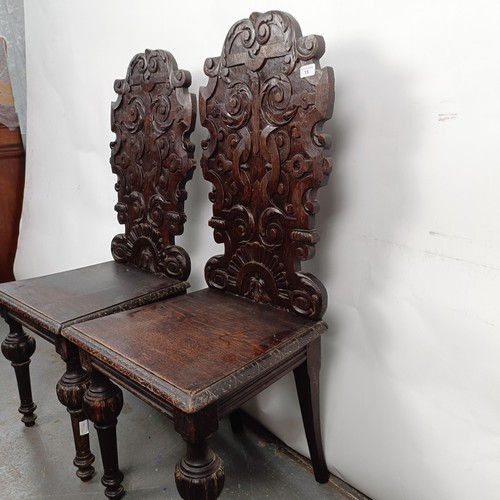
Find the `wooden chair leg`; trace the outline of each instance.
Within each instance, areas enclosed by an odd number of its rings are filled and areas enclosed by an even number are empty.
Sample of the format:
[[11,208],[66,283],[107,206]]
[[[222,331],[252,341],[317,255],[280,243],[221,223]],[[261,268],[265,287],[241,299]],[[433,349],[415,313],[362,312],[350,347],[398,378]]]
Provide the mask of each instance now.
[[230,424],[233,432],[235,433],[239,433],[243,432],[244,428],[242,417],[240,409],[235,410],[229,414]]
[[209,409],[205,410],[196,414],[184,414],[180,412],[174,412],[174,424],[176,429],[182,436],[186,443],[187,448],[186,455],[176,464],[175,477],[176,487],[181,497],[185,500],[214,500],[218,498],[222,491],[224,484],[224,469],[222,460],[208,445],[209,436],[217,429],[218,421],[216,414]]
[[326,464],[322,442],[320,422],[319,399],[319,374],[321,358],[321,349],[320,338],[319,338],[307,346],[307,358],[305,362],[294,370],[294,374],[301,411],[312,464],[316,480],[320,483],[326,483],[329,479],[329,472]]
[[105,376],[97,372],[92,372],[90,385],[83,398],[83,410],[93,423],[98,435],[100,449],[104,472],[101,482],[105,487],[105,494],[107,498],[118,499],[124,495],[125,491],[121,483],[124,477],[118,466],[118,460],[116,430],[117,418],[123,406],[123,396],[122,391]]
[[61,357],[66,364],[66,371],[58,382],[56,388],[58,399],[67,409],[70,415],[76,454],[73,464],[77,467],[76,475],[83,481],[91,480],[95,470],[92,464],[95,458],[90,449],[88,429],[82,429],[82,424],[86,424],[86,417],[83,411],[83,397],[86,390],[90,383],[90,376],[81,366],[79,358],[78,349],[72,344],[61,337],[57,339],[56,348]]
[[34,352],[36,347],[35,339],[23,331],[21,324],[9,318],[5,318],[8,324],[10,329],[8,336],[1,344],[1,349],[3,354],[11,363],[15,371],[20,399],[20,403],[19,412],[23,415],[22,422],[28,427],[33,426],[37,417],[35,413],[36,405],[33,401],[29,369],[30,359]]

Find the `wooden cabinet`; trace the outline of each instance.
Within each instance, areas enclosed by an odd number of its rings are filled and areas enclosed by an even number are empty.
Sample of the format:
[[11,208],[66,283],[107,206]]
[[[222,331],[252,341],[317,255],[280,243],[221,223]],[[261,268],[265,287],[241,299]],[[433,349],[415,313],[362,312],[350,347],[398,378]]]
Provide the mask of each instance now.
[[19,128],[11,130],[0,124],[0,282],[14,281],[13,267],[16,251],[24,188],[25,166],[25,155]]

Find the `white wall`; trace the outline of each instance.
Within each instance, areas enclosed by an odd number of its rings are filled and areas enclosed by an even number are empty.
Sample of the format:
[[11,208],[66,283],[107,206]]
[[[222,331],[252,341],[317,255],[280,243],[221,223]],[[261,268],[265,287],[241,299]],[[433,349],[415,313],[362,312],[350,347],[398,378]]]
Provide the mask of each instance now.
[[[192,71],[194,92],[207,81],[201,70],[205,57],[219,55],[228,27],[254,10],[283,9],[295,15],[304,32],[324,35],[328,49],[322,63],[334,66],[337,80],[336,111],[329,127],[334,136],[334,171],[329,186],[320,191],[322,240],[311,269],[323,279],[330,293],[322,372],[322,414],[325,446],[330,469],[376,500],[492,500],[500,496],[500,348],[499,321],[500,275],[500,39],[498,3],[483,1],[330,1],[179,2],[116,0],[25,1],[28,75],[28,158],[26,196],[16,268],[18,279],[110,259],[109,241],[120,229],[114,216],[114,179],[109,166],[109,111],[114,79],[123,76],[132,55],[147,48],[165,48],[175,54],[180,67]],[[192,288],[203,287],[203,266],[208,257],[219,251],[206,224],[211,208],[207,198],[209,188],[198,171],[189,186],[186,233],[179,241],[193,256]],[[262,394],[249,409],[280,437],[301,452],[307,452],[291,377]],[[206,133],[199,127],[194,137],[197,144]]]

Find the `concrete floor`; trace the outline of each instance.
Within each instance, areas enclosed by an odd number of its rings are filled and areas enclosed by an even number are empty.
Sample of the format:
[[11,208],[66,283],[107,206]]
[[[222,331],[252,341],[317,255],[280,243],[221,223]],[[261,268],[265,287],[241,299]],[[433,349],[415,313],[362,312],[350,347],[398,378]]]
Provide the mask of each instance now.
[[[8,361],[0,355],[0,497],[4,500],[43,499],[67,499],[88,500],[105,498],[100,481],[102,470],[95,431],[91,429],[91,441],[96,460],[94,464],[96,473],[90,482],[82,483],[76,476],[72,460],[74,456],[69,417],[64,407],[58,402],[55,392],[55,384],[64,371],[64,365],[50,344],[36,336],[37,349],[31,364],[33,392],[38,418],[34,427],[26,428],[21,422],[17,409],[19,405],[14,373]],[[210,443],[224,461],[226,474],[225,487],[220,499],[272,499],[303,500],[307,499],[354,500],[368,499],[332,475],[329,483],[322,485],[316,483],[308,461],[292,452],[261,427],[251,422],[242,434],[233,434],[228,422],[224,421]],[[184,453],[184,443],[174,430],[171,422],[129,393],[124,391],[125,404],[119,419],[118,434],[120,466],[125,476],[123,484],[127,492],[125,498],[129,500],[179,499],[173,479],[175,463]],[[7,333],[6,324],[0,318],[0,339],[4,339]]]

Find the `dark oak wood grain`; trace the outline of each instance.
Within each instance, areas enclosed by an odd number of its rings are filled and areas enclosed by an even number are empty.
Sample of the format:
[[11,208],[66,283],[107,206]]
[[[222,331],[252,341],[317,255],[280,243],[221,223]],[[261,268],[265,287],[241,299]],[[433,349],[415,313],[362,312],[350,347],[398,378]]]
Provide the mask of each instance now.
[[113,367],[122,370],[127,360],[134,364],[128,375],[146,390],[150,390],[185,412],[192,413],[213,402],[223,400],[228,391],[236,390],[265,374],[268,365],[273,366],[283,358],[296,352],[327,328],[323,321],[314,321],[294,315],[267,305],[260,305],[246,299],[211,289],[204,289],[199,291],[92,321],[85,322],[65,331],[64,335],[77,345],[88,350]]
[[286,13],[270,12],[236,22],[227,34],[221,57],[206,59],[205,72],[209,78],[207,86],[200,89],[200,120],[211,134],[203,145],[202,165],[204,176],[214,185],[210,195],[214,214],[209,223],[214,229],[215,241],[224,244],[224,254],[210,259],[204,272],[209,286],[248,297],[258,302],[269,303],[311,318],[320,318],[326,307],[326,291],[318,279],[301,271],[301,262],[312,257],[319,236],[314,226],[314,214],[320,209],[316,197],[316,190],[326,183],[331,169],[330,159],[324,155],[324,147],[329,145],[329,139],[321,131],[323,122],[331,116],[333,109],[333,73],[331,68],[321,68],[318,61],[325,49],[324,38],[313,35],[303,37],[296,19]]
[[[117,178],[118,202],[115,207],[119,222],[125,225],[124,232],[112,240],[113,261],[54,274],[0,285],[0,313],[10,326],[10,332],[2,344],[2,352],[15,368],[21,402],[22,421],[28,426],[34,425],[36,417],[29,372],[30,357],[35,352],[35,340],[23,330],[23,326],[54,344],[66,365],[66,370],[57,385],[57,396],[70,414],[76,452],[74,463],[81,480],[89,480],[94,471],[92,464],[94,457],[90,451],[88,434],[81,435],[79,425],[85,418],[82,407],[82,398],[90,381],[89,374],[82,368],[77,348],[60,335],[62,327],[129,309],[185,292],[189,284],[185,281],[190,271],[190,262],[187,253],[175,243],[175,236],[182,233],[185,220],[184,203],[186,197],[185,184],[191,177],[195,166],[193,158],[194,148],[189,139],[195,123],[195,98],[188,90],[191,80],[190,73],[179,69],[171,53],[160,50],[147,50],[132,59],[125,79],[117,80],[114,87],[119,96],[111,111],[111,124],[117,138],[111,145],[111,167]],[[120,489],[108,481],[106,476],[106,485],[119,497]]]
[[14,280],[13,268],[16,252],[23,198],[25,174],[25,153],[19,128],[11,130],[0,123],[0,233],[2,237],[2,243],[0,247],[0,283]]
[[[296,19],[286,13],[275,11],[255,14],[234,24],[226,37],[221,56],[205,61],[208,85],[200,89],[200,119],[210,136],[203,143],[202,167],[204,177],[212,183],[213,216],[210,220],[216,242],[223,244],[224,253],[211,258],[204,269],[208,288],[128,311],[76,324],[63,330],[62,335],[80,348],[82,362],[92,375],[88,392],[93,394],[94,407],[87,407],[89,418],[98,424],[102,404],[95,396],[104,385],[103,378],[123,386],[172,419],[186,446],[186,453],[176,465],[175,480],[180,497],[191,500],[213,500],[220,495],[225,481],[223,461],[209,446],[210,436],[217,430],[219,419],[231,414],[235,430],[241,430],[235,412],[245,402],[293,370],[315,476],[320,483],[329,480],[322,446],[319,410],[320,335],[327,327],[321,319],[326,307],[326,292],[319,279],[301,271],[301,262],[311,258],[319,238],[313,219],[319,208],[315,191],[326,184],[332,165],[325,152],[330,142],[320,129],[332,113],[334,80],[331,68],[320,68],[319,59],[325,50],[323,38],[313,35],[303,37]],[[113,462],[114,478],[104,494],[112,498],[122,478],[113,441],[107,441],[102,460]]]
[[174,236],[182,234],[185,220],[184,203],[187,196],[185,189],[186,182],[192,177],[195,164],[193,157],[194,147],[190,141],[190,136],[195,124],[195,97],[186,90],[191,83],[191,73],[178,69],[175,59],[169,52],[161,50],[152,51],[148,50],[143,54],[137,54],[131,62],[125,80],[116,80],[114,88],[119,97],[112,107],[111,120],[116,139],[111,145],[111,166],[118,179],[115,187],[118,193],[118,202],[115,206],[119,222],[125,225],[125,233],[114,237],[112,244],[112,255],[117,262],[126,262],[155,273],[160,273],[180,280],[188,277],[190,270],[189,256],[182,248],[174,245]]
[[29,328],[53,343],[62,328],[76,322],[118,311],[145,304],[185,290],[186,283],[161,275],[148,273],[131,265],[110,261],[77,269],[40,277],[12,282],[1,285],[0,304],[8,307],[10,316],[22,318],[29,324]]

